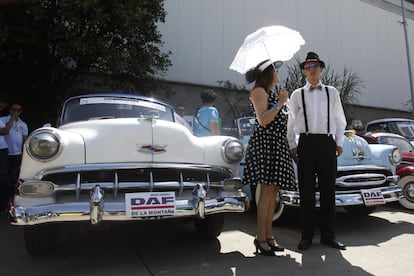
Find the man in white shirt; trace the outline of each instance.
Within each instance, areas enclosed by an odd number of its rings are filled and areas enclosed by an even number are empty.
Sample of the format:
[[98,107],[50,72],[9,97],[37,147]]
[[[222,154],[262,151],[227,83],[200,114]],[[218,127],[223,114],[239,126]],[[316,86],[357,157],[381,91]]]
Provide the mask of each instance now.
[[28,127],[26,123],[19,117],[22,113],[22,108],[20,104],[14,103],[9,108],[9,115],[1,118],[4,124],[11,122],[12,124],[7,133],[4,137],[8,147],[8,185],[9,191],[8,198],[10,199],[14,196],[15,186],[17,180],[19,175],[22,155],[23,144],[28,134]]
[[12,123],[7,121],[7,123],[0,119],[0,212],[6,209],[8,205],[9,198],[8,175],[8,146],[6,142],[5,137],[12,125]]
[[[345,245],[336,240],[334,228],[335,218],[335,188],[337,168],[337,157],[342,154],[343,134],[347,123],[342,106],[338,90],[334,87],[322,84],[319,77],[326,65],[315,52],[309,52],[305,61],[299,65],[307,79],[306,86],[296,89],[292,94],[289,102],[290,114],[288,124],[288,139],[292,157],[298,166],[298,173],[302,230],[302,237],[298,246],[298,250],[306,250],[311,246],[316,222],[315,201],[316,179],[317,176],[320,195],[320,223],[321,243],[339,249],[346,249]],[[295,138],[298,133],[299,139],[298,145]]]

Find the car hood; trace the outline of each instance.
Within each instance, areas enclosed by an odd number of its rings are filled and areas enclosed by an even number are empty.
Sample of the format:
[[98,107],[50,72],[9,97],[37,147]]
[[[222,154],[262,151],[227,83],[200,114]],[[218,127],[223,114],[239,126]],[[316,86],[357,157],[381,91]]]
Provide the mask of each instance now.
[[85,159],[85,163],[150,162],[188,162],[202,164],[204,157],[203,144],[184,127],[176,123],[153,119],[129,118],[123,119],[107,119],[79,122],[61,126],[60,130],[76,133],[81,136],[84,141]]

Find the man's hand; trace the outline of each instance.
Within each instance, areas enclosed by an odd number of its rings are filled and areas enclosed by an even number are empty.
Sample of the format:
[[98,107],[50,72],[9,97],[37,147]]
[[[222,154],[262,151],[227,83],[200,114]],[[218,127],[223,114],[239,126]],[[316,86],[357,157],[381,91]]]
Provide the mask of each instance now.
[[290,151],[292,158],[295,162],[297,165],[299,161],[299,158],[297,154],[297,148],[292,148]]
[[343,152],[343,148],[339,146],[337,146],[336,151],[337,154],[336,155],[338,158]]

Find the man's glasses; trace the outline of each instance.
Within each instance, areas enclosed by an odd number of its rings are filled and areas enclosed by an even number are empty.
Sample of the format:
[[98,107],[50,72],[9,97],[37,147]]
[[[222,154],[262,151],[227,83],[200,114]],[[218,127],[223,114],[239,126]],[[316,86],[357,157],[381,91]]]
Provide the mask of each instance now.
[[314,69],[319,68],[319,64],[317,63],[313,63],[315,64],[308,64],[304,65],[304,70]]
[[22,109],[20,108],[11,108],[11,110],[16,111],[22,111]]

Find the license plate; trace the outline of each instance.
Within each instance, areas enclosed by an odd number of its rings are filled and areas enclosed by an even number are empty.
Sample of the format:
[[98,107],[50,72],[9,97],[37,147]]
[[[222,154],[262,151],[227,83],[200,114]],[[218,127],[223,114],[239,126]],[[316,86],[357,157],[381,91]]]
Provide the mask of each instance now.
[[125,208],[126,216],[131,217],[142,217],[163,216],[167,216],[174,215],[176,210],[175,205],[175,192],[147,192],[145,193],[129,193],[125,194]]
[[385,204],[385,201],[381,191],[378,189],[371,189],[367,190],[361,190],[361,192],[364,202],[366,206],[376,205]]

